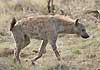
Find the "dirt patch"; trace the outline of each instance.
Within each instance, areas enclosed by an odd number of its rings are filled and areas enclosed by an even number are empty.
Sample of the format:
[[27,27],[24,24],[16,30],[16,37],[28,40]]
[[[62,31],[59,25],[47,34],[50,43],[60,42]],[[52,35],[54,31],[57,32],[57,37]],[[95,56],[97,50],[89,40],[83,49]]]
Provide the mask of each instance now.
[[13,54],[14,53],[14,49],[8,48],[4,48],[2,49],[1,49],[0,53],[0,57],[6,57]]

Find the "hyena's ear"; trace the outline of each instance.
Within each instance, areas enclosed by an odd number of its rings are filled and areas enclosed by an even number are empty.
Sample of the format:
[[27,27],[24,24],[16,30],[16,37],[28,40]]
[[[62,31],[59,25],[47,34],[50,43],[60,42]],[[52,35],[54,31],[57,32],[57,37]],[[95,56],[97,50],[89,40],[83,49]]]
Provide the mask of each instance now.
[[75,26],[78,26],[79,23],[79,19],[76,19],[75,24]]

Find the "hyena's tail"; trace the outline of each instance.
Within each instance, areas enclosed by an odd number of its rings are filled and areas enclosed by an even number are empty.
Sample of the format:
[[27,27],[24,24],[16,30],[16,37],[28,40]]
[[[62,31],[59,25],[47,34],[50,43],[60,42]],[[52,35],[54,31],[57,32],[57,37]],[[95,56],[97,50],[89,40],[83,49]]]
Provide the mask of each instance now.
[[12,20],[10,27],[10,31],[12,31],[13,28],[16,23],[16,21],[15,16]]

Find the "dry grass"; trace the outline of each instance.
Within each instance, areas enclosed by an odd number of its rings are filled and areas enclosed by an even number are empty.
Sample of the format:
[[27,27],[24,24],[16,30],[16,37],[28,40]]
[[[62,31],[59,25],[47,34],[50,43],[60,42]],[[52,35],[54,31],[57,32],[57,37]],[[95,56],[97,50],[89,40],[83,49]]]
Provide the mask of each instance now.
[[[67,35],[64,37],[59,38],[57,42],[58,48],[60,52],[62,58],[62,62],[58,62],[49,44],[48,43],[47,49],[47,53],[40,59],[36,62],[35,70],[100,70],[100,27],[99,22],[100,24],[100,19],[96,19],[92,14],[89,14],[85,15],[84,13],[85,11],[91,9],[89,10],[100,9],[100,0],[54,0],[54,2],[56,9],[57,13],[59,13],[59,10],[62,9],[66,12],[65,13],[73,18],[79,18],[83,19],[83,22],[85,22],[86,27],[91,37],[89,39],[85,40],[79,37],[72,35]],[[15,44],[12,36],[10,31],[9,30],[10,23],[13,16],[14,18],[14,16],[18,19],[28,15],[34,15],[47,14],[47,7],[46,9],[47,4],[47,0],[21,0],[22,2],[22,6],[18,5],[17,4],[14,0],[10,0],[4,1],[6,0],[0,0],[0,49],[1,53],[4,48],[14,48],[15,46]],[[31,64],[31,59],[35,57],[38,54],[31,51],[34,50],[38,50],[40,45],[41,41],[36,40],[32,40],[32,42],[29,46],[22,50],[22,54],[23,52],[21,59],[22,61],[22,65],[18,65],[13,63],[13,59],[14,58],[10,57],[14,55],[10,55],[6,57],[3,57],[5,56],[0,57],[0,70],[33,70],[33,66]]]

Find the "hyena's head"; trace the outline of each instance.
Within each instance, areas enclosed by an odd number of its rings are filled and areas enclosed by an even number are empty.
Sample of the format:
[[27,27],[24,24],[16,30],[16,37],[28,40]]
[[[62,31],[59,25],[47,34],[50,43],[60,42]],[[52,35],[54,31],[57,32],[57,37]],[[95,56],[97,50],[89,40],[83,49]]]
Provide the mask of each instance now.
[[86,31],[85,26],[81,23],[80,23],[78,18],[75,22],[75,28],[74,26],[75,32],[75,33],[81,36],[81,37],[87,39],[85,38],[89,38],[89,36],[87,32]]

